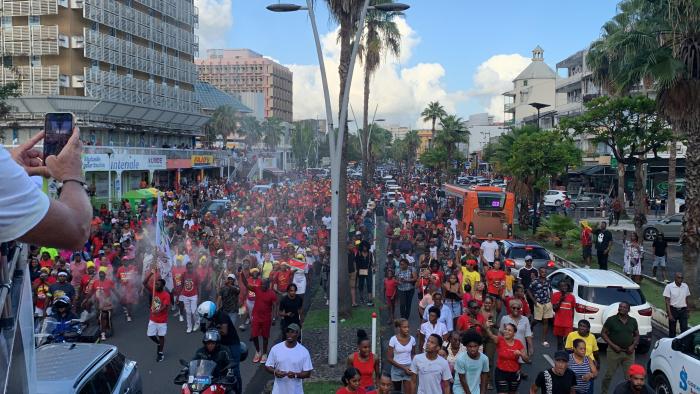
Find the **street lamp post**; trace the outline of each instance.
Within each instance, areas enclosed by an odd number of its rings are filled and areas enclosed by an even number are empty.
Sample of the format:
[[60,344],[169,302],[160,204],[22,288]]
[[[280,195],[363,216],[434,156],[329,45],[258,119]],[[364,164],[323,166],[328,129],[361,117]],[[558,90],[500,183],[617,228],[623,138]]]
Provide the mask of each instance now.
[[[338,231],[340,213],[339,204],[340,195],[339,191],[341,172],[342,150],[347,123],[349,95],[354,67],[368,9],[370,9],[369,0],[364,1],[352,50],[340,110],[337,136],[334,132],[331,102],[323,55],[316,23],[312,0],[307,0],[307,6],[303,7],[295,4],[272,4],[266,8],[274,12],[288,12],[302,10],[308,10],[314,37],[319,64],[324,95],[326,115],[326,132],[329,137],[329,150],[331,162],[331,243],[329,285],[329,346],[328,361],[329,365],[336,365],[338,361],[338,292],[339,236]],[[376,5],[371,8],[384,12],[403,11],[410,7],[400,3],[386,3]]]

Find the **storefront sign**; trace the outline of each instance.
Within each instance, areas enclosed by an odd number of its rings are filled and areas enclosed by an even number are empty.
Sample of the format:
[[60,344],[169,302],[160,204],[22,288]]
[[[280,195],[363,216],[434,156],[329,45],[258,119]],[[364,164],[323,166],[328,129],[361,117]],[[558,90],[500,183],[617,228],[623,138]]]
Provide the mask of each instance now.
[[122,171],[142,171],[165,170],[167,162],[165,155],[125,155],[117,154],[110,157],[106,154],[85,154],[82,158],[84,171],[107,171],[108,166],[113,171],[121,172]]
[[213,166],[214,164],[214,156],[212,155],[194,155],[191,157],[192,163],[192,167],[196,167]]

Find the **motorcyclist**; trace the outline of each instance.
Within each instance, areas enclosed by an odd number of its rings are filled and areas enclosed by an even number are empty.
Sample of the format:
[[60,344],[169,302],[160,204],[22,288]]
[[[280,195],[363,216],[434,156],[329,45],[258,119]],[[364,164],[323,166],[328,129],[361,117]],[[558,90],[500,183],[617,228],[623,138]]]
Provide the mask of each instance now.
[[228,314],[219,308],[211,301],[205,301],[198,306],[197,312],[200,317],[200,330],[205,333],[211,330],[216,330],[220,336],[220,342],[222,346],[228,347],[230,352],[233,372],[237,380],[236,386],[237,392],[242,392],[242,386],[239,366],[242,354],[241,343],[235,327]]
[[51,334],[55,336],[61,336],[69,332],[75,331],[72,321],[79,318],[71,311],[70,299],[66,296],[61,296],[54,301],[50,317],[56,321],[56,325]]
[[217,378],[233,377],[232,362],[232,357],[229,348],[220,344],[221,337],[217,329],[207,330],[202,341],[204,346],[197,350],[192,360],[207,360],[214,361],[217,365],[212,378],[219,379]]

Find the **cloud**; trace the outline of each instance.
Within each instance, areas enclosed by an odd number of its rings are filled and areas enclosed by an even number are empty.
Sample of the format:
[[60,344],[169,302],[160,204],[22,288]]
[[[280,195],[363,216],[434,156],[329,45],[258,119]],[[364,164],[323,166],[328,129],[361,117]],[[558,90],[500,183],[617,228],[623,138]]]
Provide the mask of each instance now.
[[[445,75],[445,68],[440,63],[420,63],[409,67],[405,65],[411,58],[414,49],[420,42],[420,38],[402,17],[395,20],[402,35],[401,54],[398,58],[392,55],[387,55],[382,59],[382,63],[371,81],[369,111],[370,120],[377,105],[377,117],[386,119],[385,125],[399,125],[415,127],[427,127],[419,118],[420,113],[430,101],[440,101],[448,112],[454,112],[459,102],[466,99],[466,93],[458,91],[448,91],[443,82]],[[325,109],[319,68],[317,64],[307,65],[292,64],[287,66],[293,71],[294,119],[317,118],[325,118]],[[328,79],[334,118],[337,118],[339,87],[338,69],[340,52],[336,29],[321,37],[321,42]],[[364,74],[362,65],[358,60],[355,67],[350,95],[350,102],[358,121],[362,123]],[[349,113],[349,119],[353,119],[353,114]]]
[[200,54],[206,53],[206,50],[214,48],[224,48],[226,41],[226,33],[233,26],[232,5],[232,0],[195,0],[194,3],[199,11],[199,27],[195,32],[199,37]]
[[503,106],[504,102],[502,94],[503,93],[513,88],[512,80],[524,69],[528,66],[531,61],[530,59],[519,54],[499,54],[491,57],[479,65],[473,77],[474,84],[473,88],[469,91],[469,96],[478,100],[483,107],[485,111],[499,119],[503,119]]

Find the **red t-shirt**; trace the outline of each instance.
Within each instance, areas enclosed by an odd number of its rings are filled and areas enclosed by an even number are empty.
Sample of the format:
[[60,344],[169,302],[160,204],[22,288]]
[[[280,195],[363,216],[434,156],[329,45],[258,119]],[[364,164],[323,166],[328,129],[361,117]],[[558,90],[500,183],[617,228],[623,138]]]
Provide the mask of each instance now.
[[150,315],[149,320],[155,323],[167,323],[168,317],[168,306],[171,304],[170,299],[170,295],[165,291],[156,291],[153,295],[151,306]]
[[181,295],[188,297],[194,296],[198,294],[199,280],[198,276],[194,273],[184,272],[181,277],[182,283],[182,290]]
[[182,277],[184,273],[186,270],[186,268],[182,266],[176,266],[172,268],[172,272],[174,283],[174,287],[177,289],[181,288],[182,284]]
[[397,294],[397,290],[398,284],[397,280],[394,278],[388,279],[388,278],[384,280],[385,296],[388,298],[392,298]]
[[80,284],[82,291],[83,289],[84,294],[86,294],[90,293],[93,281],[98,278],[97,275],[94,275],[84,274],[81,280]]
[[[567,293],[567,294],[562,301],[559,308],[555,313],[554,320],[554,326],[571,328],[573,325],[575,298],[572,293]],[[562,292],[557,292],[552,295],[552,299],[551,301],[553,306],[560,302]]]
[[271,321],[272,317],[272,309],[274,304],[277,300],[277,295],[273,290],[269,289],[265,291],[261,288],[256,288],[255,291],[256,295],[255,302],[255,306],[253,309],[253,319],[261,321]]
[[[458,317],[456,328],[460,332],[466,331],[474,327],[477,333],[481,334],[481,327],[475,324],[472,324],[470,320],[470,315],[466,314],[463,314]],[[479,313],[476,317],[477,322],[485,325],[486,321],[483,315]]]
[[293,273],[290,269],[286,271],[280,271],[277,275],[276,280],[277,286],[277,290],[280,292],[286,292],[288,286],[291,282],[291,280]]
[[499,336],[496,351],[497,356],[496,367],[501,370],[508,372],[517,372],[520,370],[519,357],[513,353],[517,350],[523,351],[524,346],[520,340],[514,339],[513,345],[509,346],[503,336]]
[[259,291],[262,285],[262,279],[260,278],[254,278],[250,277],[249,279],[248,277],[248,283],[253,289],[254,290],[248,292],[248,300],[252,301],[256,301],[256,296],[257,296],[256,292]]
[[111,293],[115,286],[113,281],[109,279],[102,280],[98,278],[98,279],[93,282],[92,288],[92,292],[96,294],[97,296],[102,298],[107,299],[111,297]]
[[336,392],[336,394],[369,394],[363,389],[365,388],[360,387],[355,391],[354,392],[350,391],[345,387],[340,387]]
[[503,283],[500,283],[501,287],[496,287],[496,282],[504,282],[506,277],[505,271],[501,270],[492,269],[486,272],[487,289],[488,293],[498,295],[502,294],[504,287]]

